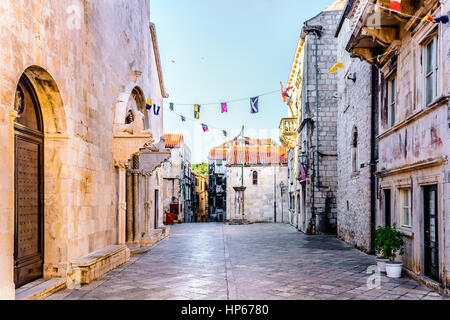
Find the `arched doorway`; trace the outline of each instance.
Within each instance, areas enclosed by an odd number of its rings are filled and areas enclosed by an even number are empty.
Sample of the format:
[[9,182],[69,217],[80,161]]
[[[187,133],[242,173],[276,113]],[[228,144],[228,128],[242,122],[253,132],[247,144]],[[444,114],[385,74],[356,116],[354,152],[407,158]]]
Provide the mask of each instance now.
[[14,280],[16,288],[43,276],[44,244],[44,186],[43,182],[44,176],[43,164],[44,154],[44,134],[41,110],[37,97],[30,80],[23,74],[17,86],[14,107],[18,114],[14,124],[14,156],[15,160],[14,185],[15,212],[14,227]]

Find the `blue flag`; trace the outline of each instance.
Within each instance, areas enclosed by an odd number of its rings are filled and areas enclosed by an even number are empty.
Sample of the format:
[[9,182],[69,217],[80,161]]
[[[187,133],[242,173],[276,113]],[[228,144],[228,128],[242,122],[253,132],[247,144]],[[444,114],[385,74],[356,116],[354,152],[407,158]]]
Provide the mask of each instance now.
[[154,115],[159,115],[160,110],[160,106],[154,105],[153,104],[153,109]]
[[170,103],[169,107],[170,111],[173,111],[174,109],[174,104],[172,103]]
[[259,111],[258,107],[258,103],[259,97],[252,97],[254,98],[250,98],[251,111],[252,115],[254,113],[258,113]]

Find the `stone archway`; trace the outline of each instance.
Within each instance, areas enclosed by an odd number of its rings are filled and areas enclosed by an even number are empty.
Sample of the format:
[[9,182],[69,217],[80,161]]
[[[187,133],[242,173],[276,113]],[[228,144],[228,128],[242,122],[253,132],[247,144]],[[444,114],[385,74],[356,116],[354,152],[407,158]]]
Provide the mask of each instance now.
[[43,198],[44,226],[43,230],[44,244],[43,250],[44,258],[43,277],[64,277],[66,272],[66,266],[68,259],[68,234],[66,226],[68,219],[66,215],[71,204],[66,200],[71,198],[68,194],[71,189],[70,165],[71,151],[69,145],[69,136],[67,130],[66,114],[61,94],[54,78],[44,68],[34,65],[27,68],[20,77],[26,77],[34,92],[42,114],[44,144],[43,153],[44,159],[43,164]]

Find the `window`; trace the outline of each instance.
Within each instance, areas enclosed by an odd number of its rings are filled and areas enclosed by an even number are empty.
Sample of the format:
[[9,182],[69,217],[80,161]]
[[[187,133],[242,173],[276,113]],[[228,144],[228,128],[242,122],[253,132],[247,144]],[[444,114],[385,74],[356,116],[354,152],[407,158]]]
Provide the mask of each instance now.
[[253,185],[257,185],[258,181],[258,175],[257,171],[253,171],[253,175],[252,173],[253,179]]
[[411,228],[412,226],[411,205],[411,189],[409,188],[400,188],[399,191],[400,200],[399,204],[400,208],[399,207],[400,217],[400,226],[402,227]]
[[434,37],[428,44],[424,46],[424,50],[425,64],[424,68],[425,82],[425,99],[426,105],[432,102],[437,95],[438,81],[438,54],[439,50],[438,45],[438,38]]
[[358,170],[357,161],[358,163],[358,144],[357,146],[358,138],[358,132],[356,127],[354,127],[352,131],[352,135],[351,140],[352,138],[351,145],[351,158],[352,172],[357,172]]
[[394,74],[387,83],[388,89],[387,87],[388,99],[388,125],[392,127],[393,126],[395,125],[396,119],[396,98],[397,100],[396,91],[396,77]]

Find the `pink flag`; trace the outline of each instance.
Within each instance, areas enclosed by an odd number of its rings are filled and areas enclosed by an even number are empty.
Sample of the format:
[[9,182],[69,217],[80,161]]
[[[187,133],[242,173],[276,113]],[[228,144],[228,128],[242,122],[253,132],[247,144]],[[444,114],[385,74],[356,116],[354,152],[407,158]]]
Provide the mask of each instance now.
[[186,120],[184,116],[181,116],[181,121],[184,122]]
[[221,103],[221,111],[222,113],[227,112],[227,103]]
[[202,124],[202,128],[204,132],[208,131],[208,126],[204,124]]

